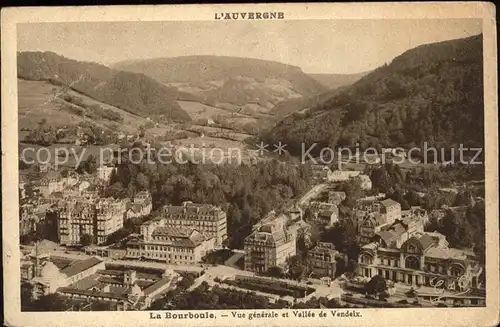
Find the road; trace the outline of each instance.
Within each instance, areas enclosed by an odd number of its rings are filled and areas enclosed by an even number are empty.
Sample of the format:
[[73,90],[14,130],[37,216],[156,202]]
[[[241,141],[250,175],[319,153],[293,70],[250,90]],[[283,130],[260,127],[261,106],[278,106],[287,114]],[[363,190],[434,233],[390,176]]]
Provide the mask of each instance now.
[[301,207],[302,207],[308,204],[313,198],[318,196],[321,193],[328,189],[328,184],[326,183],[322,183],[317,185],[316,185],[312,188],[304,195],[297,201],[297,205]]

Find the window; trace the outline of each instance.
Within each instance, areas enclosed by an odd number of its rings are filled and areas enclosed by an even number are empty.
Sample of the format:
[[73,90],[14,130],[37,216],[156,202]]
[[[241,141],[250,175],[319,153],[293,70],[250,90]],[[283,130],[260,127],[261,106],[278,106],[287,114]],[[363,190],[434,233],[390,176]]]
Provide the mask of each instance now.
[[368,255],[362,255],[361,260],[362,263],[365,264],[372,264],[372,258]]
[[413,269],[417,270],[420,269],[420,261],[417,257],[413,256],[408,256],[406,259],[405,264],[406,262],[406,268]]
[[407,251],[407,252],[412,253],[416,253],[417,251],[417,249],[415,245],[411,244],[409,246],[408,244]]

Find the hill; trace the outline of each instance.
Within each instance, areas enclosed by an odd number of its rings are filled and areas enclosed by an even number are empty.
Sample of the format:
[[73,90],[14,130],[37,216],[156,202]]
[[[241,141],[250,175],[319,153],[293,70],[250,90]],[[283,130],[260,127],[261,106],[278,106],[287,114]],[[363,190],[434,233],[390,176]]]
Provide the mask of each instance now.
[[45,119],[49,121],[51,126],[58,128],[73,125],[79,125],[86,121],[91,122],[101,128],[115,130],[130,134],[135,133],[140,125],[144,125],[148,123],[147,119],[99,101],[73,90],[66,90],[61,86],[56,86],[46,81],[31,81],[18,79],[18,125],[20,130],[32,130],[38,127],[39,122]]
[[335,89],[353,84],[363,77],[369,73],[369,71],[355,74],[308,74],[313,78],[325,87],[329,89]]
[[235,111],[245,110],[249,114],[267,113],[279,102],[288,99],[317,94],[327,91],[325,87],[297,67],[276,62],[256,59],[234,57],[212,56],[182,56],[184,57],[163,58],[127,61],[118,63],[112,66],[117,69],[144,74],[166,85],[178,88],[180,92],[177,96],[179,100],[200,102],[213,107],[229,109]]
[[302,141],[308,144],[317,143],[322,146],[354,146],[359,142],[361,148],[372,146],[410,146],[420,145],[426,142],[431,145],[449,147],[462,143],[466,146],[482,146],[484,131],[482,41],[482,34],[472,37],[419,46],[409,50],[394,59],[389,65],[385,65],[370,73],[351,86],[315,105],[305,112],[298,112],[286,117],[271,130],[261,137],[269,143],[280,141],[288,144],[290,151],[299,153]]
[[163,116],[172,121],[188,121],[191,117],[176,103],[177,89],[163,85],[151,78],[141,74],[114,70],[100,64],[88,62],[81,62],[63,57],[51,52],[22,52],[17,55],[18,65],[18,77],[25,80],[40,81],[47,81],[54,85],[65,86],[94,99],[143,117],[156,116]]

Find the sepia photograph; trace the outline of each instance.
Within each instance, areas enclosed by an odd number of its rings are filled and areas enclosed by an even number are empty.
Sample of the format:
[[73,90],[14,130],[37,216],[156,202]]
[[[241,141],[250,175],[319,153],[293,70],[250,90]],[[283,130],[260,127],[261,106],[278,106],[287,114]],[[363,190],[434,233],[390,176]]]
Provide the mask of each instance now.
[[[396,18],[307,18],[297,19],[282,6],[213,7],[197,19],[129,19],[81,18],[62,21],[29,20],[15,23],[10,75],[12,121],[4,120],[7,108],[2,104],[2,141],[13,143],[1,166],[15,185],[2,181],[4,203],[12,208],[2,219],[17,230],[6,250],[15,277],[9,287],[21,313],[149,311],[142,314],[143,323],[168,320],[203,324],[232,318],[246,324],[260,320],[266,324],[278,318],[319,319],[326,325],[368,316],[365,309],[398,308],[402,316],[406,310],[418,309],[415,314],[457,308],[487,309],[487,300],[498,308],[498,207],[497,118],[496,101],[487,112],[485,83],[496,83],[496,69],[490,69],[493,79],[485,79],[485,24],[480,16]],[[9,126],[10,135],[5,135],[4,124]]]

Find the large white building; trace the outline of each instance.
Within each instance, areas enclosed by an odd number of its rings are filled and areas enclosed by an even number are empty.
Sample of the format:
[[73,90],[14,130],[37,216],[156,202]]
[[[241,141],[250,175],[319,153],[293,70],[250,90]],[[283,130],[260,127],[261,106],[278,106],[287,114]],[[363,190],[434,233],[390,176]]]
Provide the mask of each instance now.
[[[417,286],[421,285],[433,287],[439,283],[443,283],[442,287],[449,291],[464,292],[484,288],[481,284],[483,269],[478,263],[474,253],[469,250],[450,248],[444,235],[437,232],[423,232],[421,228],[398,222],[389,228],[377,233],[372,242],[363,246],[358,259],[358,275],[369,278],[379,274],[386,279],[411,285]],[[430,299],[440,296],[433,291],[425,296],[425,291],[419,291],[419,297]],[[465,276],[470,276],[470,283],[461,284],[459,280]],[[484,303],[484,297],[474,298],[475,304]],[[465,296],[460,301],[466,300],[471,302],[472,298]]]
[[77,245],[81,244],[81,237],[85,234],[91,236],[93,242],[100,244],[105,242],[108,236],[117,230],[123,227],[124,217],[129,199],[116,200],[109,198],[90,200],[78,198],[72,198],[60,203],[60,207],[56,210],[59,212],[59,222],[58,231],[60,243],[64,245]]
[[296,254],[296,239],[294,235],[285,229],[285,226],[278,222],[270,222],[261,226],[245,239],[244,246],[245,255],[244,260],[244,264],[245,270],[257,272],[266,272],[269,268],[277,266],[284,266],[288,258]]
[[141,238],[129,241],[127,245],[127,252],[126,257],[137,259],[141,258],[166,262],[170,264],[194,264],[200,262],[203,257],[215,248],[215,237],[201,233],[197,230],[186,226],[172,226],[166,225],[167,221],[162,219],[147,222],[141,226]]
[[187,227],[193,229],[195,229],[201,233],[210,237],[214,237],[217,246],[220,246],[227,237],[227,214],[219,207],[208,204],[198,204],[187,201],[180,206],[167,205],[161,208],[161,216],[157,220],[161,220],[163,225],[175,227]]

